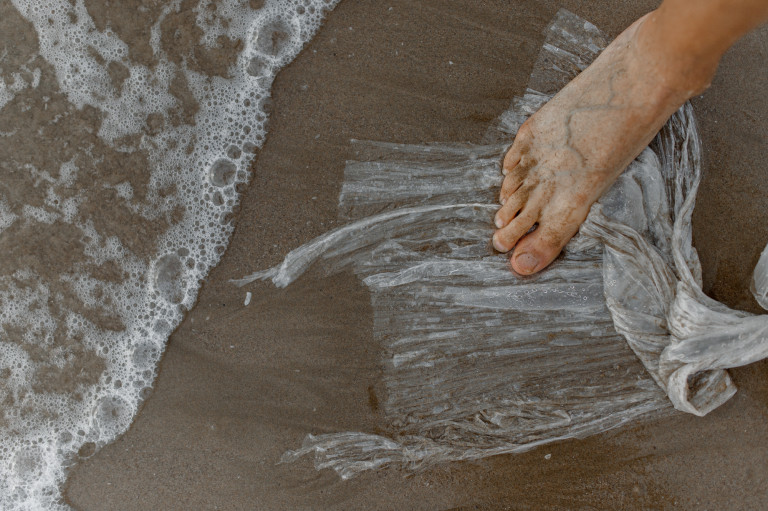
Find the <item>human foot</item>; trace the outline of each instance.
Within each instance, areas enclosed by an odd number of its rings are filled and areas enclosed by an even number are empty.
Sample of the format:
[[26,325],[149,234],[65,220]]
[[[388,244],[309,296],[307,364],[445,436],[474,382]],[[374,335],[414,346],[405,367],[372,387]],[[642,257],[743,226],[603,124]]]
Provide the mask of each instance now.
[[509,263],[515,272],[525,275],[539,271],[551,263],[585,220],[591,206],[652,139],[665,122],[688,98],[706,88],[718,62],[689,61],[686,56],[667,48],[657,32],[652,13],[631,25],[584,71],[521,126],[503,162],[504,180],[500,196],[501,208],[496,215],[495,222],[498,229],[493,236],[494,247],[503,253],[515,248]]

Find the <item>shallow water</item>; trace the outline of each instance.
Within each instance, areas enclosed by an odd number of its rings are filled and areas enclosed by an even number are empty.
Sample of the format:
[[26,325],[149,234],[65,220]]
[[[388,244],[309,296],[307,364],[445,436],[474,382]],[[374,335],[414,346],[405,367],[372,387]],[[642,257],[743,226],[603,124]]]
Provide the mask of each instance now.
[[196,299],[198,288],[227,246],[242,184],[249,182],[251,164],[266,138],[271,85],[277,71],[291,61],[316,31],[336,0],[204,1],[173,0],[159,4],[18,0],[0,5],[2,48],[0,55],[0,146],[3,178],[0,195],[0,397],[4,405],[0,428],[0,508],[6,509],[54,508],[61,505],[58,487],[63,481],[66,466],[79,454],[86,457],[125,430],[151,388],[167,338]]

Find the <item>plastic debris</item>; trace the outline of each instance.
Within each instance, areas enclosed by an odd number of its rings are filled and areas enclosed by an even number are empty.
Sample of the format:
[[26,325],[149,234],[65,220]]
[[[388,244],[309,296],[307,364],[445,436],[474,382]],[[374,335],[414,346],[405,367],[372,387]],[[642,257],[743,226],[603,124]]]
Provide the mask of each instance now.
[[[703,295],[698,257],[691,243],[691,217],[700,176],[700,144],[691,106],[685,105],[592,209],[586,222],[555,263],[538,275],[522,278],[508,271],[506,258],[490,249],[501,158],[509,140],[523,121],[593,60],[607,42],[595,27],[567,11],[561,11],[550,26],[528,90],[486,135],[487,145],[408,145],[352,141],[359,161],[348,162],[340,202],[340,215],[351,222],[290,252],[281,265],[236,281],[240,286],[257,279],[269,279],[284,288],[311,268],[331,273],[350,269],[370,288],[374,313],[374,335],[382,347],[386,395],[382,407],[388,422],[387,434],[356,432],[309,435],[300,449],[285,454],[283,462],[314,452],[316,468],[332,468],[344,479],[366,470],[392,465],[414,469],[449,460],[475,459],[501,453],[519,452],[562,439],[584,437],[637,421],[681,411],[704,415],[730,398],[736,390],[725,369],[767,357],[768,316],[754,316],[728,308]],[[766,296],[766,255],[756,271],[755,288]]]

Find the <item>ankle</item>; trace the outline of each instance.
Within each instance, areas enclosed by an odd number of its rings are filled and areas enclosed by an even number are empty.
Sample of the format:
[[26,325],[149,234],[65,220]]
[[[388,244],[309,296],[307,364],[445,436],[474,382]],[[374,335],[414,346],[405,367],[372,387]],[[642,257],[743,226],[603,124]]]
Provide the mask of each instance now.
[[637,48],[642,57],[649,61],[660,86],[668,93],[684,101],[702,92],[709,86],[718,66],[722,52],[718,49],[705,48],[698,44],[692,34],[682,34],[671,25],[668,19],[663,19],[658,10],[648,14],[639,26],[636,34]]

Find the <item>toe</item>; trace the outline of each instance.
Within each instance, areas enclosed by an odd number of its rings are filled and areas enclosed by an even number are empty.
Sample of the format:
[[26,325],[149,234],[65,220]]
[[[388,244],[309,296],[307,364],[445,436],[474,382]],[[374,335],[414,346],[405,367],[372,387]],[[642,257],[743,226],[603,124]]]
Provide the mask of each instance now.
[[523,160],[505,176],[501,189],[499,197],[499,202],[503,205],[521,186],[530,171],[530,167],[527,161]]
[[494,248],[500,252],[507,252],[513,248],[520,238],[522,238],[533,226],[536,223],[538,212],[532,209],[525,209],[505,227],[496,231],[493,237],[493,242]]
[[518,131],[512,145],[507,152],[504,159],[502,167],[502,173],[505,175],[512,171],[518,164],[523,156],[528,153],[530,146],[530,130],[525,122]]
[[514,142],[507,152],[504,158],[502,166],[502,174],[506,175],[512,171],[518,164],[523,154],[523,144]]
[[526,205],[529,195],[529,189],[526,187],[521,187],[511,194],[507,199],[502,202],[502,206],[496,213],[494,222],[497,228],[501,229],[507,226],[512,220]]
[[564,224],[550,223],[542,218],[537,229],[520,240],[515,247],[515,251],[510,261],[510,265],[515,272],[521,275],[529,275],[540,271],[546,267],[557,257],[568,242],[578,231],[580,223],[572,223]]

